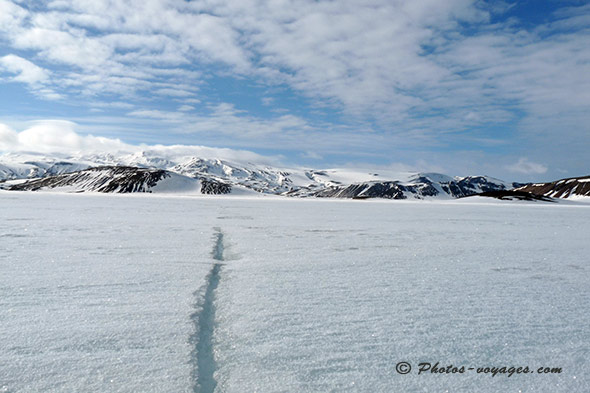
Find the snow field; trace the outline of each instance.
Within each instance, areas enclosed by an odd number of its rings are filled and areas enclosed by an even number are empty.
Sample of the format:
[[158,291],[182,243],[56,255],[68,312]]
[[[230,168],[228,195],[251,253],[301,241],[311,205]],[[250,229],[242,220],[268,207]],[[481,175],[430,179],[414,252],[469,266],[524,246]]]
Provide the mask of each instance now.
[[[588,253],[586,227],[590,213],[588,206],[487,203],[302,200],[271,198],[178,197],[40,194],[0,192],[0,273],[0,392],[206,392],[214,386],[217,392],[306,392],[329,391],[372,392],[470,392],[523,391],[582,392],[590,389],[587,376],[590,335]],[[468,373],[461,375],[417,375],[417,363],[440,361],[441,365],[563,367],[563,374],[495,376]],[[395,364],[407,360],[415,369],[408,375],[397,374]]]
[[201,285],[210,268],[211,225],[207,225],[207,215],[197,210],[182,214],[184,208],[176,199],[162,203],[145,198],[114,198],[49,195],[39,198],[35,195],[11,195],[11,200],[2,194],[4,207],[0,224],[0,266],[1,316],[0,387],[4,386],[11,392],[192,392],[189,337],[195,328],[190,318],[198,299],[194,293]]
[[[220,284],[217,305],[218,330],[216,344],[219,367],[216,376],[224,392],[257,391],[263,392],[296,391],[408,392],[463,391],[585,391],[588,383],[583,371],[587,366],[590,332],[587,314],[579,312],[589,306],[586,234],[582,229],[590,211],[583,209],[524,205],[510,206],[500,203],[473,206],[449,203],[339,203],[331,201],[299,201],[289,204],[271,201],[226,206],[224,216],[232,216],[233,224],[225,226],[230,250],[242,258],[227,264]],[[395,364],[406,360],[415,366],[421,362],[474,366],[561,366],[566,371],[560,375],[524,375],[507,378],[473,374],[457,375],[400,375],[395,372]]]

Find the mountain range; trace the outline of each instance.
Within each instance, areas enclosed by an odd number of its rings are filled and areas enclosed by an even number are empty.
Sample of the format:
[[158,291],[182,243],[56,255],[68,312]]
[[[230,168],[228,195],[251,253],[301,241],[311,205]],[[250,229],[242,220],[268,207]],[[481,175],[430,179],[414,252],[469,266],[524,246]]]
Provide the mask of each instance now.
[[525,198],[527,194],[561,198],[577,196],[590,196],[590,177],[565,179],[557,182],[537,184],[509,183],[487,176],[452,177],[436,173],[414,173],[385,170],[377,172],[370,170],[353,170],[346,168],[327,169],[281,168],[239,160],[225,160],[145,150],[134,153],[73,155],[28,153],[10,153],[0,156],[0,188],[16,191],[21,190],[37,191],[48,190],[70,192],[98,192],[127,193],[134,192],[200,194],[268,194],[295,197],[344,198],[362,199],[369,198],[404,199],[451,199],[485,193],[489,196],[507,198],[511,196],[511,190],[517,191],[513,196],[517,199]]

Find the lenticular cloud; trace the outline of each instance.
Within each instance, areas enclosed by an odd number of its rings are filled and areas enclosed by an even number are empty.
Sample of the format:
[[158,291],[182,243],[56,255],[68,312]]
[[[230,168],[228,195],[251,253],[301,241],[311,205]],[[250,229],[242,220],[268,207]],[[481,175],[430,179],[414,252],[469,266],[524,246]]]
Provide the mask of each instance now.
[[120,140],[101,137],[97,137],[90,135],[82,136],[75,132],[75,123],[69,121],[59,120],[44,120],[35,122],[33,126],[19,132],[12,129],[6,125],[0,124],[0,149],[7,151],[61,152],[83,151],[106,151],[130,149],[133,147],[126,144]]
[[67,154],[80,153],[84,154],[99,153],[136,153],[147,150],[156,152],[163,157],[174,156],[196,156],[204,158],[234,160],[264,164],[276,164],[281,161],[279,156],[263,156],[250,151],[225,148],[218,148],[195,145],[134,145],[126,143],[118,139],[89,135],[82,135],[76,131],[76,123],[63,120],[38,120],[32,126],[21,131],[17,131],[5,124],[0,123],[0,153],[7,152],[63,153]]

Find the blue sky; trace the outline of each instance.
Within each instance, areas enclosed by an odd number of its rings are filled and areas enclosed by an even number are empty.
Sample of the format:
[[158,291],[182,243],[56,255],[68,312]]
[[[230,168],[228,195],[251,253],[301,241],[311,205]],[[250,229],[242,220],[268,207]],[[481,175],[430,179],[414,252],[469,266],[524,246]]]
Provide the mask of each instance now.
[[589,174],[587,151],[590,144],[590,3],[586,1],[379,0],[333,1],[284,0],[269,2],[253,0],[226,1],[134,0],[57,0],[42,2],[0,0],[0,151],[23,149],[17,135],[33,127],[41,133],[45,124],[51,133],[64,124],[64,131],[121,140],[129,144],[186,144],[249,150],[263,155],[282,156],[283,163],[319,167],[376,165],[446,173],[452,175],[485,174],[509,180],[545,180]]

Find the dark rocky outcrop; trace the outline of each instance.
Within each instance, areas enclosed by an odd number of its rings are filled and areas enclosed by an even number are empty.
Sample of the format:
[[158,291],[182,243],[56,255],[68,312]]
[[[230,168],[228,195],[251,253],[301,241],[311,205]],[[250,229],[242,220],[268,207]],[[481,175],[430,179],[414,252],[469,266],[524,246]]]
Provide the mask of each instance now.
[[201,194],[214,194],[216,195],[221,194],[229,194],[231,191],[231,185],[226,183],[210,179],[201,178]]
[[514,200],[533,201],[556,202],[556,200],[552,198],[523,191],[511,190],[498,190],[496,191],[490,191],[468,196],[468,197],[479,196],[485,197],[489,197],[501,200]]
[[73,191],[81,192],[90,191],[108,193],[117,193],[150,192],[150,188],[155,186],[162,179],[171,176],[168,172],[164,170],[139,168],[120,166],[100,166],[76,172],[69,173],[32,180],[11,186],[8,190],[19,191],[36,191],[42,189],[47,189],[71,187]]
[[572,196],[590,196],[590,176],[585,176],[583,177],[579,177],[563,179],[554,182],[530,184],[517,188],[515,190],[529,192],[538,195],[548,196],[556,198],[568,198]]

